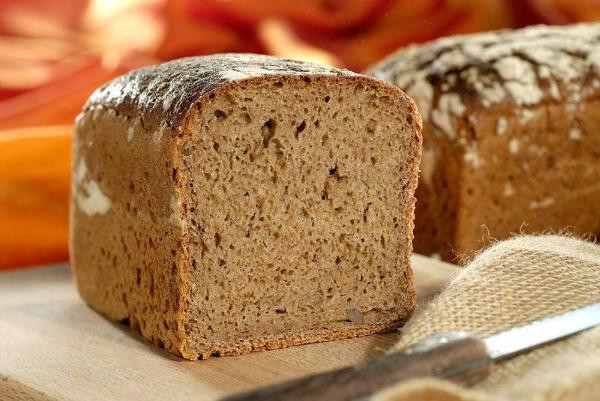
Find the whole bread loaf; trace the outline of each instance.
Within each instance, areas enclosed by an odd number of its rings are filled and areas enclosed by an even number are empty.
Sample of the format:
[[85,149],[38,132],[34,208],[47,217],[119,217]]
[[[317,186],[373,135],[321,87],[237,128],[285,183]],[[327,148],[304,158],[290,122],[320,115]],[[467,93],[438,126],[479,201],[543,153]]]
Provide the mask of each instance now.
[[424,146],[416,214],[415,251],[426,254],[437,252],[446,260],[455,260],[457,255],[469,254],[485,245],[486,240],[505,238],[518,231],[535,232],[564,229],[579,234],[600,233],[600,24],[581,24],[562,27],[537,26],[515,31],[504,31],[446,38],[421,46],[414,46],[396,53],[369,70],[369,74],[395,84],[406,91],[416,102],[424,122]]
[[73,179],[71,213],[71,261],[80,295],[94,308],[114,320],[126,322],[151,341],[190,360],[389,331],[401,325],[414,311],[415,297],[410,261],[416,186],[421,147],[421,121],[413,101],[395,86],[344,70],[264,56],[231,54],[183,59],[130,72],[94,92],[77,120],[73,149]]

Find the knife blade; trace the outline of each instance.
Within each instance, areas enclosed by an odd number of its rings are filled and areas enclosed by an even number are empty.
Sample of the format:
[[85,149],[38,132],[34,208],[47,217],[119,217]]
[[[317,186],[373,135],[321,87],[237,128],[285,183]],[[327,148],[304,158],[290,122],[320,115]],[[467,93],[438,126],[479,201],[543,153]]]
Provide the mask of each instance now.
[[377,390],[404,380],[419,377],[430,376],[448,379],[465,384],[472,384],[488,376],[494,362],[505,359],[591,328],[600,324],[600,302],[555,316],[533,322],[529,324],[498,333],[482,339],[465,332],[439,333],[421,340],[404,352],[389,354],[364,363],[278,384],[223,398],[222,401],[248,401],[271,400],[305,401],[319,399],[330,401],[345,401],[367,396]]
[[600,324],[600,303],[597,303],[552,317],[536,321],[530,324],[514,328],[488,337],[484,340],[490,356],[495,360],[503,359],[539,346],[593,327]]

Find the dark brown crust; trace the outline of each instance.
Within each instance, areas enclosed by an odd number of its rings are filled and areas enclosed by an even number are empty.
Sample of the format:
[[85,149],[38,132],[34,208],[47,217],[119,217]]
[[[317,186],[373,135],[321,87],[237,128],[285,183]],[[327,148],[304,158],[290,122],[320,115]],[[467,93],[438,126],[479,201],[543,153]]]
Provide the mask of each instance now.
[[184,358],[192,360],[201,359],[206,359],[212,356],[233,356],[245,354],[252,352],[285,348],[292,346],[314,343],[332,341],[365,336],[375,334],[381,334],[393,331],[404,324],[413,313],[407,314],[407,319],[395,320],[378,324],[366,324],[346,329],[319,329],[309,330],[283,335],[257,339],[250,339],[242,343],[232,344],[226,347],[221,348],[216,352],[199,353],[182,354]]
[[94,92],[84,107],[84,111],[99,106],[112,108],[130,117],[140,115],[147,130],[155,129],[164,121],[172,128],[179,128],[189,110],[201,97],[214,89],[234,81],[244,80],[248,78],[272,75],[316,75],[355,76],[356,74],[349,71],[317,64],[279,58],[270,56],[232,53],[219,55],[183,58],[135,70],[130,72],[111,81]]

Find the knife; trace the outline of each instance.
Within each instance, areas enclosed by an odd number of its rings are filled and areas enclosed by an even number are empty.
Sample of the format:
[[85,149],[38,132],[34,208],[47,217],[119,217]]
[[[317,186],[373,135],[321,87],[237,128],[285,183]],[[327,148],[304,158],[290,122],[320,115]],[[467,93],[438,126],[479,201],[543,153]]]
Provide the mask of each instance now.
[[378,389],[412,378],[429,376],[452,380],[464,384],[472,384],[485,378],[490,374],[494,362],[502,360],[593,327],[600,324],[600,303],[597,303],[559,315],[541,320],[484,338],[464,332],[452,332],[435,334],[420,341],[402,353],[392,353],[361,364],[282,383],[223,398],[222,401],[249,401],[270,400],[304,401],[320,399],[330,401],[351,400],[369,395]]

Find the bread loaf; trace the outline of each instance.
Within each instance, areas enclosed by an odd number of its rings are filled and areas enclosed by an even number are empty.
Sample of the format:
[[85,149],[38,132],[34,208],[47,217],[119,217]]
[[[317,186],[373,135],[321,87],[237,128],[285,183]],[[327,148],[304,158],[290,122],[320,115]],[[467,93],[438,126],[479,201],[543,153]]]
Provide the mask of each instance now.
[[535,232],[566,229],[578,234],[600,233],[600,114],[599,110],[600,84],[600,24],[580,24],[566,27],[537,26],[515,31],[504,31],[446,38],[421,46],[414,46],[396,53],[369,70],[369,74],[395,84],[406,91],[416,102],[424,122],[424,147],[416,214],[415,251],[426,254],[439,252],[445,260],[456,260],[457,255],[469,254],[485,245],[487,238],[502,239],[518,231]]
[[79,292],[92,307],[112,319],[125,322],[153,342],[190,360],[389,331],[401,325],[415,308],[415,294],[409,262],[421,141],[421,121],[413,102],[396,87],[362,75],[323,66],[262,56],[232,54],[182,59],[130,72],[94,92],[77,120],[73,149],[73,180],[71,210],[71,260]]

